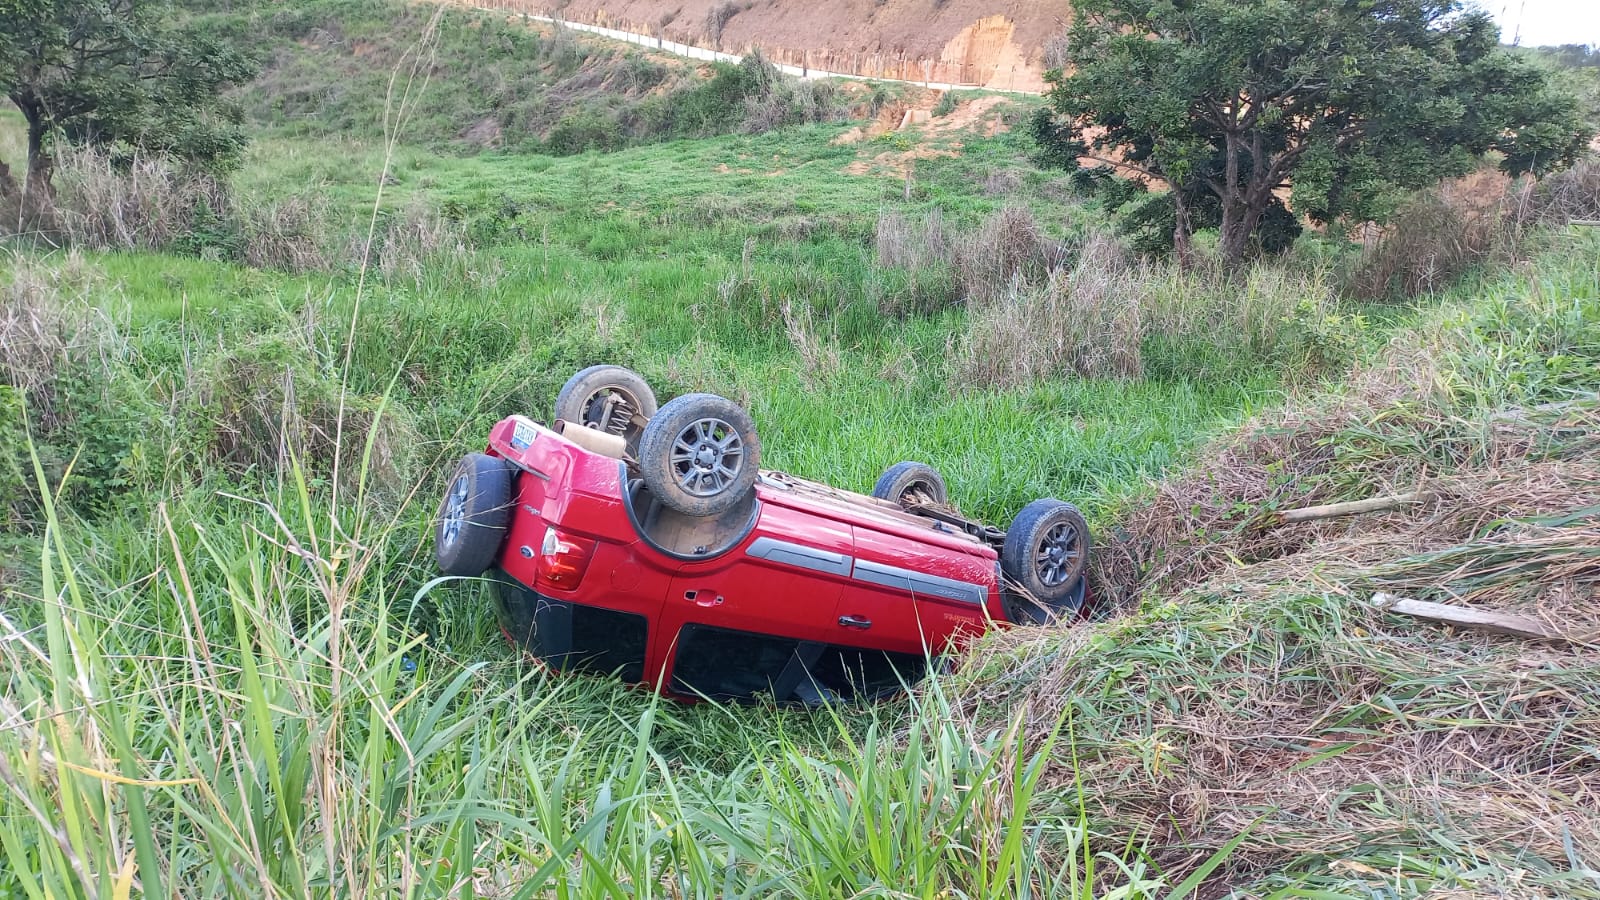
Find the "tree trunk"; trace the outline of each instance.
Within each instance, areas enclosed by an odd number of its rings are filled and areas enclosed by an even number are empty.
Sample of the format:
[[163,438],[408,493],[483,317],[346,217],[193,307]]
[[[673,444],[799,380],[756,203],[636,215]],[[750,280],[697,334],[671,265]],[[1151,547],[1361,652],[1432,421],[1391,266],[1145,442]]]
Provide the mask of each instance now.
[[1246,196],[1224,199],[1219,249],[1224,263],[1228,268],[1233,268],[1242,262],[1250,241],[1258,226],[1271,196],[1270,191],[1263,190],[1259,191],[1252,190]]
[[1249,231],[1244,227],[1245,205],[1238,197],[1224,197],[1222,222],[1220,227],[1219,250],[1224,265],[1228,268],[1235,268],[1242,260],[1248,243]]
[[1174,187],[1173,193],[1176,210],[1173,236],[1174,248],[1180,271],[1189,272],[1192,267],[1191,225],[1187,204],[1181,191]]
[[27,115],[28,119],[28,154],[27,193],[41,197],[51,196],[51,181],[53,174],[54,160],[44,148],[44,141],[46,134],[46,126],[42,113]]

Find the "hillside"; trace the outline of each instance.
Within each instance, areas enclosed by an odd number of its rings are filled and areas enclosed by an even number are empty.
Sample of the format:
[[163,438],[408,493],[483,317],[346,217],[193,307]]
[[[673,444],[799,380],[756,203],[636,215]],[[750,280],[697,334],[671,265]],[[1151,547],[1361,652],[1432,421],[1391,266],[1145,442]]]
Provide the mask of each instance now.
[[725,0],[575,0],[558,4],[530,0],[462,0],[466,5],[561,18],[741,54],[756,48],[775,61],[830,72],[905,80],[986,86],[997,90],[1043,91],[1046,47],[1064,30],[1071,13],[1070,0],[943,0],[931,4],[926,0],[759,0],[750,3]]
[[[215,33],[257,41],[261,74],[233,93],[253,140],[236,172],[197,172],[156,159],[62,152],[51,231],[0,243],[0,898],[32,897],[941,898],[1600,898],[1600,533],[1600,233],[1564,224],[1597,197],[1595,161],[1536,185],[1487,175],[1407,199],[1406,226],[1365,248],[1337,229],[1306,231],[1289,252],[1225,273],[1202,234],[1193,271],[1134,254],[1114,231],[1110,200],[1041,165],[1023,123],[1034,98],[785,80],[761,65],[701,66],[494,13],[365,0],[265,4],[186,3]],[[1034,497],[1057,496],[1082,506],[1094,533],[1091,619],[996,633],[905,697],[819,708],[670,703],[607,678],[557,675],[506,644],[485,583],[439,579],[432,542],[445,477],[503,415],[545,416],[570,373],[601,361],[638,369],[661,397],[711,390],[751,411],[769,467],[859,491],[904,458],[937,466],[962,510],[1003,527]],[[940,54],[970,23],[1005,5],[821,2],[805,9],[869,23],[838,44]],[[1377,592],[1533,619],[1556,638],[1537,640],[1450,627],[1378,607]],[[1363,515],[1288,522],[1293,509],[1402,495]],[[1047,38],[1042,4],[1013,4],[1019,48]],[[744,17],[800,16],[797,5],[757,0],[726,20],[725,46]],[[625,1],[605,8],[662,28],[663,9]],[[0,112],[0,149],[21,146],[20,115]],[[937,21],[926,44],[895,43],[919,16]],[[427,79],[395,78],[425,56]]]

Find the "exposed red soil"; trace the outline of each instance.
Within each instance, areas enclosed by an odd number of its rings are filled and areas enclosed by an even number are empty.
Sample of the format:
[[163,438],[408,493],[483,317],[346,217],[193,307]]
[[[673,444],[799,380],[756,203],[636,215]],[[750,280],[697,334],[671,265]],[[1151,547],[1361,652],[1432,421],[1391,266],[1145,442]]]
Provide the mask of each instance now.
[[1063,31],[1070,14],[1070,0],[862,0],[570,0],[561,6],[559,0],[476,0],[472,5],[546,15],[740,54],[757,48],[774,61],[823,71],[906,80],[984,86],[1001,90],[1043,91],[1044,49],[1051,38]]

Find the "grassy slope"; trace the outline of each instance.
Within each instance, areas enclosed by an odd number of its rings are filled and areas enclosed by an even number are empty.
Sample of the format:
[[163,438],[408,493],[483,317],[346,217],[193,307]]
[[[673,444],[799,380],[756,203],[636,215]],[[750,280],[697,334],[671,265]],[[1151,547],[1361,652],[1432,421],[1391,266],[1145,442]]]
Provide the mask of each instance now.
[[[1590,897],[1600,895],[1595,847],[1600,845],[1600,681],[1594,639],[1600,629],[1600,505],[1600,240],[1573,234],[1524,273],[1489,281],[1420,316],[1343,386],[1273,411],[1203,454],[1197,467],[1162,482],[1155,496],[1138,502],[1101,558],[1102,583],[1125,588],[1142,577],[1143,602],[1133,615],[1092,629],[1008,635],[964,677],[960,692],[980,719],[1072,722],[1076,762],[1045,778],[1072,795],[1078,784],[1110,843],[1150,839],[1153,853],[1178,857],[1248,831],[1223,880],[1262,892],[1290,886],[1376,896]],[[1376,610],[1369,603],[1374,591],[1531,616],[1577,639],[1577,645],[1551,645],[1448,629]],[[1387,514],[1261,530],[1260,513],[1418,489],[1425,502]]]
[[[841,128],[816,126],[763,136],[693,141],[569,158],[452,155],[448,139],[399,149],[391,209],[415,196],[446,207],[484,247],[407,275],[370,280],[350,347],[351,407],[363,413],[386,395],[389,427],[377,427],[370,503],[332,494],[326,449],[296,470],[259,451],[281,424],[287,378],[314,450],[336,407],[356,286],[345,276],[290,276],[177,257],[126,254],[12,263],[10,302],[112,310],[116,353],[71,355],[42,396],[61,412],[43,463],[56,474],[76,452],[79,489],[52,519],[64,559],[45,556],[34,527],[4,615],[30,638],[3,644],[12,673],[0,719],[28,723],[63,710],[75,727],[0,731],[0,753],[19,788],[0,796],[0,841],[13,873],[42,871],[61,895],[82,876],[110,892],[120,871],[184,885],[189,893],[300,894],[331,881],[340,892],[460,889],[465,877],[487,896],[569,888],[577,896],[649,894],[844,896],[911,887],[921,895],[1064,896],[1088,881],[1086,831],[1117,822],[1079,822],[1063,750],[985,723],[1006,704],[986,702],[973,725],[936,689],[915,704],[826,712],[656,707],[643,695],[591,679],[548,680],[501,646],[478,590],[446,585],[412,600],[431,575],[426,531],[441,461],[472,447],[488,422],[510,411],[543,411],[567,372],[601,359],[637,365],[667,394],[704,387],[749,401],[775,467],[861,489],[899,458],[922,458],[944,469],[959,503],[998,522],[1041,493],[1082,501],[1103,522],[1122,499],[1218,430],[1276,399],[1277,377],[1258,359],[1175,352],[1142,382],[1053,380],[1016,392],[964,391],[945,356],[963,329],[961,313],[884,320],[878,303],[910,287],[908,274],[873,266],[870,228],[880,209],[938,209],[971,224],[1006,201],[983,192],[983,175],[999,167],[1025,172],[1022,192],[1054,236],[1071,240],[1093,222],[1093,212],[1043,200],[1050,178],[1029,170],[1019,138],[967,139],[962,157],[920,162],[909,204],[902,182],[840,175],[857,151],[828,143]],[[359,225],[371,200],[382,151],[368,142],[277,137],[259,140],[238,181],[258,199],[317,191]],[[1195,628],[1167,628],[1170,611],[1062,640],[1096,642],[1066,673],[1120,672],[1196,659],[1192,644],[1279,625],[1272,603],[1255,620],[1215,603],[1195,606]],[[1139,729],[1168,699],[1160,683],[1101,695],[1139,740],[1161,740]],[[1042,658],[1034,649],[979,665],[969,698],[1000,697],[1019,687],[1011,661]],[[1120,791],[1089,780],[1090,815],[1114,809]],[[783,302],[802,313],[816,344],[790,337]],[[1123,844],[1136,875],[1100,875],[1102,888],[1151,876]],[[1327,860],[1308,858],[1284,878],[1324,878]],[[130,790],[107,780],[110,769],[151,783]],[[1353,869],[1334,881],[1360,891],[1371,885]],[[1592,296],[1593,272],[1577,267],[1572,282]],[[21,894],[34,882],[14,874],[0,888]],[[1030,779],[1049,770],[1048,791],[1035,795]],[[31,751],[42,740],[62,767]],[[1108,739],[1105,761],[1127,759]]]

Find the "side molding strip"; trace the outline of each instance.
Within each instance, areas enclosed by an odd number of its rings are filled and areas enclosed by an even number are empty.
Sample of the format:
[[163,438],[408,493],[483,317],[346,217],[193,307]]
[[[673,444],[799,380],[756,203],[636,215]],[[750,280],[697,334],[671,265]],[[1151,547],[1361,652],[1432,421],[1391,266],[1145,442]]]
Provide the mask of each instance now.
[[852,561],[850,556],[762,536],[752,543],[747,552],[748,556],[772,562],[844,577],[849,577]]
[[862,560],[855,560],[852,579],[913,593],[929,595],[951,600],[983,605],[988,591],[981,585]]

